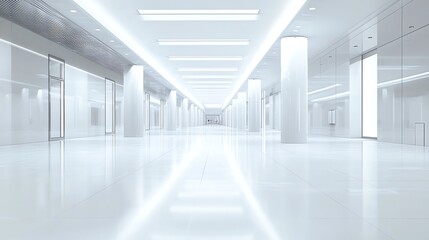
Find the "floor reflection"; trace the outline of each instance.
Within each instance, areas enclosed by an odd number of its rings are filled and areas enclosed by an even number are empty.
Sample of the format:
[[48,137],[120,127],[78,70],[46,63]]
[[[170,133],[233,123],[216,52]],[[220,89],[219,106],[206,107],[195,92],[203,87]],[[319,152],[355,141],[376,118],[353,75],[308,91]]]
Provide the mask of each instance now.
[[[286,239],[317,240],[322,239],[347,240],[422,240],[429,235],[429,209],[426,205],[429,194],[428,155],[424,148],[383,143],[369,140],[357,140],[326,138],[311,138],[308,145],[285,145],[279,143],[280,135],[273,131],[253,134],[221,127],[207,127],[184,130],[175,134],[158,131],[141,138],[124,138],[117,136],[108,136],[13,146],[0,147],[0,239],[115,239],[175,240],[179,239],[236,240],[281,240]],[[413,232],[412,238],[404,238],[411,228]]]

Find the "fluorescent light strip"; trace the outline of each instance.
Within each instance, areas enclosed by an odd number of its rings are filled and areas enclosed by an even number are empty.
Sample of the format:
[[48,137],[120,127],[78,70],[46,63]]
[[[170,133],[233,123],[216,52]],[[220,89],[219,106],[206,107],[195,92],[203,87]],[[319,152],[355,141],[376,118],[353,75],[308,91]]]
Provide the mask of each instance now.
[[312,95],[313,94],[318,93],[329,90],[335,88],[342,85],[338,84],[335,84],[333,85],[328,87],[313,91],[308,93],[308,95]]
[[228,75],[186,75],[181,77],[184,79],[234,79],[235,77],[236,76]]
[[253,21],[258,20],[259,10],[145,10],[139,9],[138,11],[139,13],[145,21]]
[[258,20],[258,15],[142,15],[142,19],[145,21],[254,21]]
[[187,83],[192,85],[195,84],[199,84],[197,85],[204,84],[230,84],[233,82],[229,81],[188,81]]
[[240,235],[230,234],[224,235],[220,234],[216,234],[216,236],[210,236],[202,234],[200,235],[195,235],[197,234],[190,236],[189,235],[181,236],[180,236],[176,234],[172,235],[154,235],[149,239],[152,240],[203,240],[201,239],[208,240],[255,240],[255,236],[253,235],[244,235],[246,234]]
[[229,105],[229,104],[241,87],[247,80],[259,63],[277,40],[281,35],[285,29],[291,22],[295,17],[307,1],[308,0],[296,0],[292,1],[285,1],[283,6],[279,6],[279,9],[283,9],[279,15],[280,17],[271,25],[271,29],[265,34],[265,37],[256,52],[257,53],[250,57],[251,61],[250,62],[237,82],[235,87],[229,96],[224,103],[224,108]]
[[198,96],[206,98],[214,98],[221,97],[225,97],[226,94],[208,94],[200,95],[202,94],[198,95],[197,93]]
[[213,86],[192,86],[193,89],[211,89],[209,90],[216,89],[230,89],[230,87],[220,86],[215,86],[211,85]]
[[227,39],[223,40],[219,39],[212,39],[186,40],[160,39],[159,41],[158,39],[158,44],[162,46],[246,46],[250,44],[250,40],[232,39]]
[[232,15],[252,15],[259,14],[260,10],[256,9],[235,9],[237,10],[229,9],[220,9],[216,10],[210,9],[194,9],[184,10],[186,9],[180,10],[162,10],[160,9],[158,10],[138,9],[139,14],[142,15],[227,15],[225,14]]
[[178,71],[181,72],[238,72],[238,68],[178,68]]
[[220,94],[224,94],[228,92],[227,90],[229,89],[196,89],[195,90],[199,92],[197,93],[203,94],[207,93]]
[[242,61],[243,59],[243,58],[239,56],[227,57],[201,57],[193,56],[195,57],[189,56],[171,56],[170,55],[169,60],[174,61]]

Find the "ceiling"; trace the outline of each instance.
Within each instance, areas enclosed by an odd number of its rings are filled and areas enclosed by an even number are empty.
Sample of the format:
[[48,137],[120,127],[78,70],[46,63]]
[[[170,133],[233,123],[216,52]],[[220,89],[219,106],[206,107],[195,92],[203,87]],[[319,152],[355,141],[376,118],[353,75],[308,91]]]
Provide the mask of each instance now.
[[[44,0],[49,5],[115,50],[124,57],[135,64],[143,64],[150,77],[188,97],[193,102],[201,107],[220,109],[228,103],[238,90],[247,88],[245,82],[249,77],[261,79],[264,88],[280,82],[280,47],[277,39],[282,36],[300,35],[309,37],[309,55],[311,59],[346,35],[354,27],[373,14],[397,0],[258,0],[221,0],[213,1],[185,0],[181,1],[159,0]],[[154,15],[144,16],[138,14],[139,9],[150,10],[259,10],[255,20],[230,20],[239,18],[238,13],[226,20],[221,21],[207,20],[207,14],[195,18],[195,11],[191,18],[198,21],[183,20],[183,16],[176,16],[181,13],[174,12],[175,16],[162,15],[163,21],[147,20]],[[246,13],[243,18],[254,18]],[[185,59],[189,57],[199,57],[196,59]],[[220,57],[224,59],[203,59]],[[158,41],[165,41],[161,45]],[[217,15],[216,19],[223,17]]]
[[[379,13],[395,3],[399,2],[399,0],[308,0],[306,5],[284,31],[281,36],[294,36],[298,35],[308,37],[309,41],[309,57],[310,63],[321,57],[320,54],[332,48],[343,38],[349,39],[352,46],[357,44],[352,42],[357,39],[353,35],[354,31]],[[280,41],[278,40],[251,74],[251,78],[262,79],[262,88],[266,89],[280,82]],[[363,49],[350,49],[350,59],[352,59],[353,51],[359,50],[358,54],[362,53]],[[310,83],[309,87],[314,86],[316,89],[309,89],[309,91],[317,90],[319,85]],[[243,91],[247,89],[247,85],[243,85],[241,89]],[[330,53],[329,50],[326,54],[328,59]],[[317,8],[311,12],[310,8]]]

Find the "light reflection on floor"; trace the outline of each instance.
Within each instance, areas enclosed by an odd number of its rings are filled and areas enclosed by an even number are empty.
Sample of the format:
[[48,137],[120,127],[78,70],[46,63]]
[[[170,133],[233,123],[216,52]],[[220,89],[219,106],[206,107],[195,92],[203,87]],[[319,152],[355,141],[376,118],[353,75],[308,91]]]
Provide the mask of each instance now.
[[429,236],[429,155],[425,148],[376,142],[369,140],[355,140],[315,137],[306,145],[280,145],[278,133],[273,131],[257,134],[217,127],[200,127],[174,133],[152,132],[142,139],[109,136],[44,143],[0,147],[0,239],[98,239],[191,240],[195,239],[214,240],[281,240],[285,239],[376,240],[390,239],[423,240]]

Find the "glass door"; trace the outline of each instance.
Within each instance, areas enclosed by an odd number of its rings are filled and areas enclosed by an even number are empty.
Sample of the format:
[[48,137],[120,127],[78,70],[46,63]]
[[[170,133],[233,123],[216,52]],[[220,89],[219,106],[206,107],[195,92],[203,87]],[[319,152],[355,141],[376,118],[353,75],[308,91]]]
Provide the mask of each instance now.
[[114,81],[107,78],[105,80],[105,133],[108,134],[114,134],[116,131],[116,121],[115,123],[116,116],[115,112],[116,106],[115,108],[116,90],[116,85]]
[[65,68],[65,61],[56,57],[49,55],[48,60],[48,77],[49,103],[49,141],[60,140],[64,139],[65,133]]

